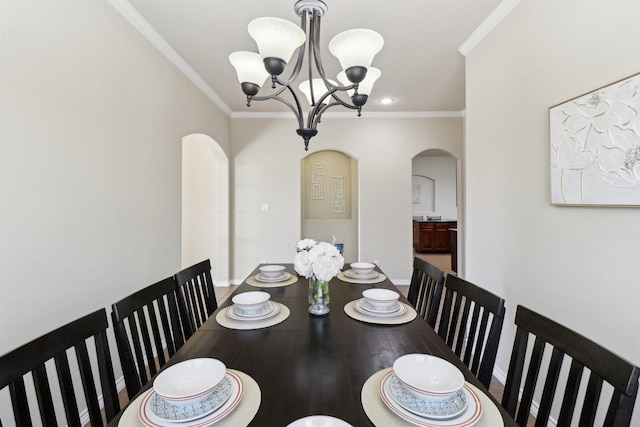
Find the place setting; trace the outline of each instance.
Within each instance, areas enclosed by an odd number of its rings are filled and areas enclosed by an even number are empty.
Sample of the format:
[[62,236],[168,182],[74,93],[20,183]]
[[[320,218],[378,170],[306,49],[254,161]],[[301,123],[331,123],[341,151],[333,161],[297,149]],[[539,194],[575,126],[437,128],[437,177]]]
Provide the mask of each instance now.
[[352,318],[363,322],[381,324],[400,324],[407,323],[413,320],[417,315],[416,311],[409,305],[399,301],[400,294],[392,290],[381,288],[368,288],[361,293],[363,297],[354,301],[351,301],[344,306],[345,313]]
[[270,300],[270,294],[263,291],[250,291],[237,294],[232,299],[233,304],[222,309],[217,313],[216,318],[217,322],[222,326],[232,329],[239,329],[244,330],[265,328],[275,325],[285,320],[289,316],[290,312],[289,308],[282,304],[275,301]]
[[504,425],[499,409],[484,392],[466,381],[461,371],[448,361],[432,355],[422,354],[408,354],[397,358],[392,367],[379,371],[368,379],[363,386],[361,398],[365,413],[375,425],[435,427],[499,427]]
[[299,277],[286,271],[285,266],[279,265],[264,265],[259,267],[259,273],[249,277],[246,279],[246,283],[252,286],[263,288],[270,288],[287,286],[297,282]]
[[341,271],[338,275],[339,279],[346,282],[358,284],[373,284],[382,282],[387,279],[385,275],[375,270],[375,264],[364,262],[350,263],[350,268],[344,271]]
[[160,372],[154,380],[152,388],[139,396],[127,407],[118,423],[118,427],[203,427],[213,425],[223,427],[246,425],[253,419],[259,408],[261,400],[261,391],[254,379],[242,372],[228,368],[219,360],[211,358],[196,358],[177,363]]

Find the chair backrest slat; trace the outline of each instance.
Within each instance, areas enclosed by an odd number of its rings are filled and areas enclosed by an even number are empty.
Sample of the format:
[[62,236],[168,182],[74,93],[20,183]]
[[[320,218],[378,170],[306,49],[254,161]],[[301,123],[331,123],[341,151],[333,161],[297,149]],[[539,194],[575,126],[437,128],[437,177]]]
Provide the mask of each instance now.
[[497,354],[505,313],[505,303],[504,299],[472,283],[455,276],[448,275],[444,284],[444,295],[441,312],[436,329],[439,335],[445,342],[481,382],[485,387],[489,388]]
[[50,383],[44,362],[34,367],[32,371],[32,376],[40,414],[41,418],[47,422],[55,422],[55,411],[51,394]]
[[98,397],[90,362],[89,355],[85,341],[78,343],[75,347],[76,355],[80,369],[80,373],[82,378],[82,382],[87,400],[87,408],[92,425],[99,425],[102,419],[99,406]]
[[142,289],[113,304],[111,313],[118,350],[128,395],[132,399],[168,361],[165,351],[171,356],[185,343],[185,333],[182,328],[180,320],[181,316],[179,308],[184,305],[178,292],[174,277],[172,276]]
[[54,357],[54,360],[62,397],[64,404],[64,408],[67,420],[71,420],[70,425],[79,425],[79,412],[71,375],[71,371],[66,351]]
[[29,409],[28,401],[24,382],[23,378],[20,377],[9,385],[10,396],[16,424],[19,427],[32,425],[32,421]]
[[[24,377],[30,373],[32,378],[40,417],[40,424],[47,426],[56,426],[58,417],[52,394],[52,383],[59,388],[67,426],[80,426],[79,402],[86,403],[92,426],[99,427],[110,421],[120,410],[113,369],[106,337],[107,321],[106,311],[101,309],[65,325],[34,340],[0,357],[0,389],[9,388],[15,420],[18,426],[32,426],[32,421],[29,406],[29,395],[26,391]],[[73,389],[72,373],[67,351],[74,348],[82,390]],[[53,359],[57,381],[50,380],[45,363]],[[106,419],[102,418],[98,396],[103,398]],[[100,378],[101,389],[97,390],[94,375],[96,369]],[[91,368],[91,363],[94,358],[97,362],[97,369]],[[90,352],[88,342],[94,342]],[[82,391],[82,401],[76,399]]]
[[[552,412],[552,404],[560,405],[558,425],[570,425],[579,419],[579,425],[593,426],[596,421],[596,415],[605,404],[608,408],[603,426],[629,426],[638,390],[639,368],[585,337],[553,321],[522,306],[518,306],[515,321],[517,329],[502,402],[503,407],[512,415],[520,426],[525,426],[531,409],[532,399],[541,370],[541,364],[545,360],[547,374],[536,419],[536,425],[546,425]],[[529,365],[525,375],[525,361],[527,354],[527,343],[529,335],[535,336],[535,343],[528,359]],[[588,380],[583,395],[580,394],[580,384],[586,367],[588,371]],[[613,389],[609,402],[605,403],[602,398],[610,393],[602,393],[604,383]],[[571,359],[571,365],[567,375],[561,375],[563,361]],[[564,391],[561,401],[555,398],[556,390],[563,385]],[[545,359],[544,350],[550,346],[553,350],[550,358]],[[520,402],[518,402],[518,393],[524,379],[524,385]],[[580,412],[576,413],[579,406]]]

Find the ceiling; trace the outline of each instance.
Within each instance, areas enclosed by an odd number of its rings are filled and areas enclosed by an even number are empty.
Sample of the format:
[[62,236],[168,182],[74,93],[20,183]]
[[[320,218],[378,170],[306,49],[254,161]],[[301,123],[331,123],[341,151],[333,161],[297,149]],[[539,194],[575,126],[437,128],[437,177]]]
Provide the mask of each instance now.
[[[465,107],[465,80],[464,57],[458,50],[487,17],[499,4],[501,0],[404,0],[396,3],[386,0],[325,0],[329,10],[322,20],[321,32],[322,54],[325,71],[330,78],[336,76],[339,70],[338,61],[325,49],[329,41],[337,33],[354,28],[367,28],[379,32],[385,40],[383,50],[374,58],[373,65],[382,70],[382,74],[362,112],[399,113],[428,113],[439,114],[463,111]],[[132,6],[152,28],[182,59],[195,73],[196,79],[212,90],[214,99],[221,100],[223,109],[232,114],[288,111],[284,105],[273,100],[254,103],[248,109],[233,67],[228,60],[229,53],[239,50],[258,51],[247,31],[247,25],[252,19],[263,16],[281,17],[298,24],[300,20],[293,10],[294,0],[128,0],[127,6]],[[394,98],[392,105],[383,105],[378,102],[383,97]],[[342,107],[331,111],[355,113]]]

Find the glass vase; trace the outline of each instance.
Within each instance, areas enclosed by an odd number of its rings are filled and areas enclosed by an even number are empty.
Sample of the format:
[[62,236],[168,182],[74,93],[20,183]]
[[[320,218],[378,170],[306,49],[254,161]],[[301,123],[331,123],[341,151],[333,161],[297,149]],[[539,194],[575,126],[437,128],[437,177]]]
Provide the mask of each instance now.
[[329,313],[330,296],[329,291],[329,282],[319,280],[314,276],[309,277],[309,314],[316,316],[323,316]]

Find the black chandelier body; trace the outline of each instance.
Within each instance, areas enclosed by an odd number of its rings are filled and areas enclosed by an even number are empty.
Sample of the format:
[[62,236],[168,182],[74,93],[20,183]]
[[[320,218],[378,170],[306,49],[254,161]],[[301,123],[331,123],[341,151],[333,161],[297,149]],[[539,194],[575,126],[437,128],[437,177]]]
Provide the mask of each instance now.
[[[272,29],[263,30],[261,34],[252,34],[252,25],[259,20],[276,21],[275,25],[287,26],[295,24],[276,18],[258,18],[249,24],[250,33],[258,43],[261,54],[262,70],[258,70],[258,55],[248,52],[234,52],[229,59],[236,69],[243,91],[247,98],[247,107],[254,101],[277,100],[286,105],[294,114],[298,123],[297,133],[304,139],[305,150],[308,150],[309,140],[318,133],[317,127],[323,114],[332,107],[339,106],[357,110],[357,115],[361,116],[361,109],[365,105],[374,82],[381,74],[379,70],[370,66],[373,56],[382,48],[383,40],[379,34],[369,30],[350,30],[338,35],[331,40],[329,48],[340,61],[344,71],[337,76],[342,85],[326,77],[320,51],[320,38],[321,18],[327,11],[327,5],[321,0],[298,0],[293,8],[301,18],[300,27],[285,29],[293,32],[291,37],[301,37],[304,32],[304,41],[300,43],[294,69],[287,80],[280,77],[285,70],[288,59],[269,55],[266,48],[261,48],[260,41],[256,39]],[[292,86],[303,70],[305,55],[308,75],[308,79],[299,86],[309,101],[310,109],[305,120],[300,95]],[[275,91],[266,95],[258,96],[262,83],[271,76],[271,88]],[[371,51],[370,58],[345,58],[350,48],[354,55],[363,57],[362,52]],[[347,92],[351,102],[341,99],[337,93]],[[253,33],[257,33],[267,25],[260,22],[253,27],[261,26]],[[249,68],[253,68],[253,72],[257,77],[247,77]],[[291,96],[292,102],[282,96],[286,90]],[[318,78],[314,79],[314,63]],[[339,51],[343,57],[336,55],[335,51]],[[272,31],[277,32],[280,27]]]

